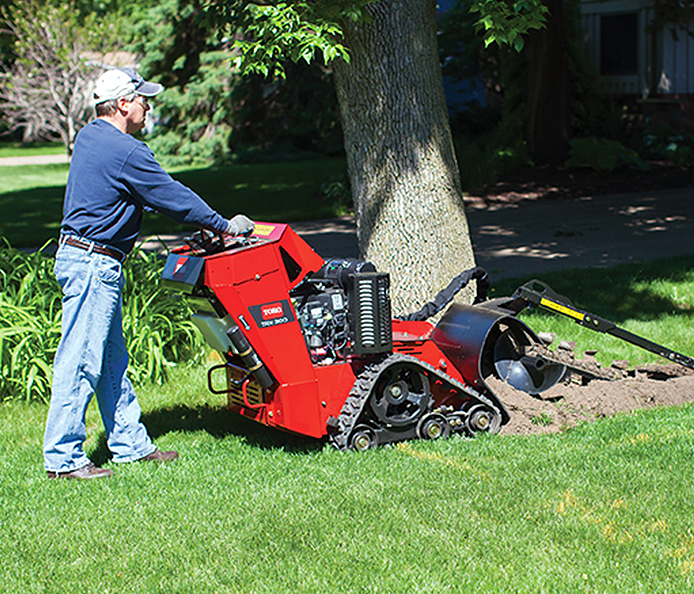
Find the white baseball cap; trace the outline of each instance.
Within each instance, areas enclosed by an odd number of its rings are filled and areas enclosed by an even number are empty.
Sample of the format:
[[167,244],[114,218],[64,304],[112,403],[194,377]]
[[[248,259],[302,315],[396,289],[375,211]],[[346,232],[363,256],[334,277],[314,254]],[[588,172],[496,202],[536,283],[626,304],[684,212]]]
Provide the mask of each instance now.
[[109,70],[102,74],[95,84],[94,95],[95,104],[99,104],[103,102],[120,98],[128,95],[134,93],[148,97],[152,97],[161,92],[164,88],[161,84],[148,82],[143,79],[133,68],[119,68]]

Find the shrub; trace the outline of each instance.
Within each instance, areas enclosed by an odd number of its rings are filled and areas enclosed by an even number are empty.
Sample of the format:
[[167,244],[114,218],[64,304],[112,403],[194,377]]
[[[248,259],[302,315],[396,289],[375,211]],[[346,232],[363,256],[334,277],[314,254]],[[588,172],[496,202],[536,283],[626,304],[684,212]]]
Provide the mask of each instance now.
[[52,272],[52,259],[42,256],[39,252],[29,255],[11,248],[4,238],[0,247],[0,398],[4,399],[46,400],[49,394],[52,377],[52,363],[61,333],[61,292]]
[[626,148],[619,141],[595,137],[586,137],[584,138],[576,138],[571,141],[571,156],[567,162],[567,166],[588,166],[597,171],[612,171],[621,165],[634,164],[643,169],[647,169],[645,162],[641,159],[636,151]]
[[332,177],[326,182],[321,185],[319,195],[321,199],[333,205],[335,213],[341,216],[353,211],[354,206],[349,177],[346,172],[344,174]]
[[[43,401],[49,400],[52,378],[52,364],[61,334],[61,308],[62,292],[53,274],[53,259],[39,251],[27,254],[11,247],[8,241],[0,238],[0,399],[5,400],[16,399]],[[190,311],[184,299],[163,291],[158,283],[162,264],[156,256],[142,252],[136,252],[125,261],[124,270],[126,281],[123,296],[123,329],[130,356],[129,377],[136,383],[152,382],[161,383],[166,380],[168,368],[176,364],[195,360],[202,349],[202,338],[190,319]]]
[[126,282],[123,295],[123,330],[130,357],[129,377],[136,383],[153,382],[161,384],[167,379],[167,369],[178,363],[195,361],[203,350],[203,338],[190,319],[191,310],[183,297],[162,289],[159,280],[164,263],[154,254],[136,250],[126,261],[125,270]]
[[683,166],[691,163],[694,156],[694,135],[678,134],[670,130],[656,130],[643,136],[642,143],[643,147],[642,150],[646,157],[657,160],[666,160],[673,163],[678,166]]

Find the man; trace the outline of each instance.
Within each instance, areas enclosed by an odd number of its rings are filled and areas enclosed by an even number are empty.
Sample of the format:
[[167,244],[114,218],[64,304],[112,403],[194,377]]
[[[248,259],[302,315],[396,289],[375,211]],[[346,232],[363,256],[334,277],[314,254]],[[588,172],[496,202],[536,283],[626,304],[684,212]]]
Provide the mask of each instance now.
[[139,460],[167,462],[178,458],[177,452],[162,452],[154,446],[140,418],[141,410],[132,386],[126,375],[128,356],[122,332],[122,262],[133,246],[140,229],[143,209],[155,209],[178,221],[221,233],[237,235],[251,232],[255,224],[242,214],[229,221],[213,210],[195,193],[170,177],[160,166],[146,145],[132,136],[144,127],[149,106],[148,100],[163,90],[162,85],[146,82],[133,68],[107,70],[97,81],[94,93],[97,118],[78,133],[71,163],[64,203],[60,245],[56,256],[55,273],[63,291],[62,337],[55,357],[52,393],[44,440],[44,466],[49,478],[91,479],[111,476],[113,471],[92,465],[82,448],[86,435],[85,414],[92,395],[96,395],[113,461],[119,463]]

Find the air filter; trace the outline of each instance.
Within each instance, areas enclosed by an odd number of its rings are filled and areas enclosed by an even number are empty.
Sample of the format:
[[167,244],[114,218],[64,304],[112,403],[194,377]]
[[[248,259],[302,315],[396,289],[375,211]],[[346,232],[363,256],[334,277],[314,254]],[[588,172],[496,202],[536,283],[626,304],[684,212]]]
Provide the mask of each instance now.
[[350,302],[350,312],[354,352],[359,355],[389,352],[392,350],[392,324],[389,291],[389,275],[385,273],[354,273]]

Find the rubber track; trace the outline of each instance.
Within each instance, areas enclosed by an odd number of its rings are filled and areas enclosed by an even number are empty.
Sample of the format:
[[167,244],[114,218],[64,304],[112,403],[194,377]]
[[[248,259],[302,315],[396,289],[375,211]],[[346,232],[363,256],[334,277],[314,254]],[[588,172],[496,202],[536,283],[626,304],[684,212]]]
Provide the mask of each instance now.
[[431,365],[414,357],[398,353],[394,353],[384,358],[367,364],[357,377],[354,383],[337,419],[338,426],[329,434],[329,441],[336,449],[345,450],[349,449],[349,439],[362,413],[375,384],[383,371],[392,365],[398,363],[409,363],[424,369],[430,377],[434,376],[446,384],[487,406],[497,414],[501,416],[500,410],[490,400],[475,390],[442,372]]

